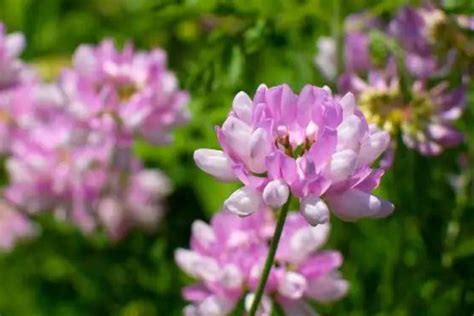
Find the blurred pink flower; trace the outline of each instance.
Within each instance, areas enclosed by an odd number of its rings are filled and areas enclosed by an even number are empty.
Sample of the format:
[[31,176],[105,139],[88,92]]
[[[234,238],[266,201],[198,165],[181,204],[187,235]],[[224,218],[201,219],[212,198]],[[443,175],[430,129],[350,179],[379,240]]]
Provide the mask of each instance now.
[[29,85],[36,81],[37,79],[32,69],[22,62],[19,57],[25,45],[25,40],[23,34],[17,33],[6,34],[4,25],[0,22],[0,153],[4,154],[8,153],[10,144],[14,132],[16,121],[15,123],[16,116],[23,110],[14,107],[12,101],[13,95],[17,89],[21,89],[24,85]]
[[[192,303],[185,308],[185,315],[200,316],[230,314],[239,300],[245,296],[245,304],[248,309],[258,282],[260,273],[265,259],[275,223],[272,212],[268,209],[262,209],[253,216],[245,218],[239,218],[225,212],[221,212],[213,217],[210,225],[198,220],[192,226],[191,250],[177,249],[175,258],[178,264],[187,274],[199,280],[197,284],[186,287],[183,291],[184,298]],[[265,291],[265,295],[258,312],[259,315],[271,315],[272,305],[271,297],[283,307],[287,315],[297,315],[296,310],[306,310],[308,315],[316,315],[305,301],[314,300],[322,303],[339,299],[347,293],[349,283],[340,276],[338,269],[342,263],[342,255],[336,251],[323,251],[319,250],[327,240],[329,232],[329,224],[323,224],[316,227],[309,226],[299,213],[290,213],[281,238],[279,249]]]
[[232,194],[224,204],[225,209],[242,216],[252,214],[264,204],[274,208],[281,207],[288,199],[290,192],[300,199],[302,215],[313,225],[327,221],[329,209],[344,220],[353,220],[363,217],[385,217],[393,211],[393,204],[370,194],[372,190],[377,186],[383,174],[382,169],[374,169],[370,167],[389,145],[389,134],[374,128],[369,129],[364,117],[358,109],[352,94],[348,93],[341,99],[335,98],[327,87],[323,88],[306,85],[298,96],[286,85],[269,88],[263,85],[258,88],[253,100],[243,92],[238,93],[234,99],[232,110],[222,126],[216,129],[220,145],[223,150],[199,149],[194,154],[195,163],[204,171],[223,181],[241,181],[245,186]]
[[23,82],[32,80],[34,76],[32,70],[25,65],[19,58],[19,56],[23,50],[25,45],[25,39],[22,33],[15,33],[7,34],[4,26],[0,21],[0,94],[6,90],[10,89],[22,84]]
[[466,104],[465,90],[464,86],[451,90],[446,82],[442,82],[432,88],[428,88],[425,80],[416,80],[410,90],[411,95],[410,100],[405,101],[402,96],[400,79],[395,75],[387,75],[387,72],[371,71],[366,81],[354,74],[345,74],[339,78],[339,90],[343,93],[350,91],[354,93],[362,110],[367,117],[369,121],[388,131],[395,133],[400,129],[404,143],[409,147],[413,148],[425,155],[439,155],[445,148],[449,148],[460,144],[463,140],[463,134],[455,129],[453,122],[461,116]]
[[105,40],[97,46],[81,45],[76,51],[74,57],[73,68],[65,70],[61,77],[60,83],[68,101],[68,108],[74,116],[86,120],[95,119],[102,115],[107,114],[120,123],[123,133],[140,135],[152,143],[168,143],[171,138],[170,133],[173,128],[188,121],[191,116],[187,107],[189,97],[187,92],[179,89],[177,80],[174,74],[167,69],[165,52],[160,49],[155,49],[150,52],[135,51],[131,44],[127,44],[122,51],[118,51],[111,40]]
[[25,238],[33,237],[36,233],[36,229],[32,223],[23,215],[9,206],[5,201],[0,201],[0,249],[5,251],[11,250],[14,246],[17,240]]
[[135,137],[143,137],[152,143],[165,143],[171,141],[171,132],[174,127],[184,123],[189,119],[188,92],[179,90],[176,77],[167,69],[165,53],[158,48],[150,52],[137,51],[129,44],[121,51],[117,51],[112,41],[106,40],[97,46],[83,45],[76,50],[72,69],[65,69],[58,83],[48,84],[41,83],[17,58],[24,45],[23,35],[13,34],[6,36],[0,24],[0,151],[7,154],[6,162],[9,182],[4,190],[5,199],[20,210],[29,214],[51,211],[58,217],[73,223],[87,234],[100,227],[104,228],[112,240],[120,239],[132,228],[139,227],[149,230],[155,228],[163,213],[163,198],[170,193],[170,182],[160,171],[144,169],[141,161],[134,156],[132,147]]
[[140,227],[151,229],[155,227],[162,215],[162,199],[170,192],[170,186],[165,176],[159,172],[144,169],[140,161],[133,156],[130,135],[122,135],[118,124],[108,113],[94,119],[83,120],[73,115],[69,111],[67,100],[58,86],[52,85],[26,85],[12,94],[12,103],[15,110],[15,123],[14,136],[11,140],[11,154],[7,159],[6,165],[10,181],[4,191],[5,198],[11,203],[27,213],[34,214],[38,212],[51,211],[58,217],[76,224],[85,233],[91,232],[102,225],[113,240],[121,239],[131,228]]

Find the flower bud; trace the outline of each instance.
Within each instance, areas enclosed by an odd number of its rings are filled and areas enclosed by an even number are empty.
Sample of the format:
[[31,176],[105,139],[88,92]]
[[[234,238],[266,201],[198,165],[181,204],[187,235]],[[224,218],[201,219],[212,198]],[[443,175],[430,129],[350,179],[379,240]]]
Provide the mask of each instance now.
[[329,195],[326,199],[330,207],[334,214],[344,220],[353,221],[363,217],[378,218],[385,217],[389,215],[393,212],[394,208],[393,204],[376,196],[370,194],[356,189],[352,189],[338,195]]
[[232,193],[230,197],[224,202],[224,209],[240,216],[247,216],[253,213],[258,210],[262,203],[261,195],[251,187],[243,187]]
[[291,299],[300,299],[303,295],[307,285],[305,277],[300,274],[295,272],[290,271],[285,273],[285,274],[280,281],[278,287],[278,292],[282,295]]
[[220,180],[225,181],[233,181],[237,179],[233,173],[229,160],[225,154],[221,150],[203,149],[199,149],[194,152],[194,159],[198,167],[207,173],[215,177]]
[[279,208],[283,206],[287,202],[289,195],[289,187],[285,184],[283,180],[279,179],[278,180],[274,180],[268,183],[265,187],[263,193],[263,199],[265,204],[273,208]]
[[319,224],[323,224],[328,222],[329,218],[329,211],[328,207],[324,201],[320,197],[314,196],[307,196],[301,200],[300,209],[304,217],[310,225],[315,226]]

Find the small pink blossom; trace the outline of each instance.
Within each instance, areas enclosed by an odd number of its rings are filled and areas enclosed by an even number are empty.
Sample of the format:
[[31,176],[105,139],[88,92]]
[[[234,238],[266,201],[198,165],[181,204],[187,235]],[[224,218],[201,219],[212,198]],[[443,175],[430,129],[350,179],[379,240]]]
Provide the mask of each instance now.
[[189,98],[187,91],[179,90],[177,79],[174,74],[167,69],[165,52],[160,49],[155,49],[150,52],[135,51],[131,44],[127,44],[122,51],[118,51],[111,40],[105,40],[97,46],[81,45],[75,52],[73,64],[73,68],[65,70],[60,78],[61,86],[68,100],[68,109],[77,117],[84,120],[94,119],[104,114],[109,114],[122,125],[123,133],[138,135],[153,143],[164,143],[169,142],[171,138],[170,133],[173,128],[187,122],[190,116],[187,106]]
[[464,137],[454,126],[454,121],[460,118],[466,105],[466,88],[462,86],[456,89],[450,89],[448,83],[444,81],[429,89],[426,80],[416,80],[409,91],[411,95],[410,100],[403,100],[401,83],[397,75],[390,75],[386,72],[371,71],[366,81],[354,74],[346,74],[340,77],[339,84],[339,91],[344,92],[350,91],[354,93],[363,111],[371,122],[393,133],[400,131],[404,142],[408,147],[418,150],[421,154],[431,156],[440,154],[446,148],[450,148],[462,143]]
[[[326,221],[328,217],[324,212],[330,210],[340,217],[351,220],[363,217],[381,217],[389,215],[393,210],[393,205],[371,194],[372,190],[377,186],[383,174],[383,170],[370,167],[389,145],[389,133],[369,127],[364,117],[357,107],[353,96],[350,92],[340,99],[333,97],[328,87],[322,88],[306,85],[298,96],[286,85],[269,88],[263,85],[258,88],[253,101],[245,92],[239,92],[234,99],[231,112],[221,127],[216,128],[219,142],[223,150],[199,149],[193,154],[196,164],[204,171],[222,181],[240,181],[245,185],[232,194],[224,203],[224,208],[241,216],[251,215],[264,205],[276,208],[284,204],[288,199],[290,193],[298,198],[304,206],[303,213],[311,224],[315,224]],[[316,206],[307,201],[317,202]]]
[[[240,299],[244,298],[246,309],[250,307],[268,249],[269,242],[272,236],[275,223],[272,211],[263,208],[250,217],[240,218],[226,212],[222,212],[214,216],[210,225],[198,220],[192,226],[191,250],[180,249],[176,251],[176,262],[188,274],[200,282],[186,287],[183,291],[184,298],[191,303],[185,310],[185,315],[201,316],[208,315],[229,315]],[[340,276],[338,270],[342,264],[342,257],[339,252],[330,250],[320,250],[327,240],[329,232],[329,224],[322,224],[315,227],[309,226],[299,213],[291,213],[284,228],[275,262],[270,274],[263,299],[258,310],[258,315],[271,315],[273,303],[270,297],[274,298],[275,303],[282,306],[287,315],[295,315],[295,311],[306,311],[308,315],[316,315],[308,305],[307,300],[315,300],[322,303],[341,299],[347,292],[349,283]]]
[[30,214],[41,212],[52,211],[57,217],[75,224],[85,233],[89,233],[100,227],[104,227],[110,238],[114,240],[120,239],[132,228],[139,227],[149,230],[156,227],[163,213],[162,201],[171,189],[167,179],[161,172],[144,169],[141,162],[133,156],[130,136],[121,134],[121,126],[108,114],[89,120],[82,120],[71,114],[68,107],[68,100],[57,85],[29,85],[17,90],[12,96],[12,102],[15,113],[14,136],[11,140],[10,149],[11,153],[6,162],[7,170],[10,181],[4,191],[5,198],[19,209]]

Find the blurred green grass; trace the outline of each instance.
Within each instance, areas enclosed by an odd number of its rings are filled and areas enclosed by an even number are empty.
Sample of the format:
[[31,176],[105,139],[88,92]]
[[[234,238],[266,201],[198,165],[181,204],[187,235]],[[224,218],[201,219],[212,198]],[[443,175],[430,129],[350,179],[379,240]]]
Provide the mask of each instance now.
[[[184,303],[180,297],[180,287],[188,281],[173,263],[173,252],[176,247],[187,247],[191,222],[198,218],[206,219],[216,212],[235,186],[221,184],[198,170],[192,160],[192,152],[198,147],[217,147],[213,126],[222,122],[237,91],[244,90],[252,94],[261,82],[271,85],[287,82],[296,92],[306,83],[321,85],[326,83],[313,64],[317,38],[340,30],[343,16],[363,10],[371,10],[379,14],[389,13],[406,3],[416,4],[421,1],[387,0],[383,1],[367,0],[338,1],[342,4],[338,16],[334,2],[320,0],[258,1],[233,1],[59,0],[0,0],[0,17],[11,31],[25,32],[28,42],[24,58],[37,66],[45,77],[52,80],[62,66],[67,64],[74,49],[82,43],[96,43],[105,37],[113,37],[119,44],[131,39],[139,48],[162,47],[168,52],[170,67],[175,70],[182,86],[191,92],[193,120],[187,127],[177,130],[174,145],[159,148],[138,142],[135,149],[148,166],[161,168],[173,179],[175,190],[168,202],[168,214],[155,234],[135,232],[119,244],[111,244],[101,235],[85,238],[73,228],[56,222],[47,216],[41,217],[42,235],[36,240],[23,243],[9,255],[0,255],[0,312],[1,316],[20,315],[180,315]],[[447,181],[448,176],[461,173],[472,180],[474,170],[474,105],[474,93],[471,88],[469,108],[459,126],[467,135],[465,145],[435,158],[424,158],[400,145],[394,167],[384,179],[379,192],[394,202],[397,208],[393,216],[384,220],[346,223],[333,219],[333,230],[328,247],[340,249],[346,258],[342,272],[351,282],[351,291],[347,298],[332,305],[316,307],[322,315],[471,315],[474,311],[474,190],[473,185],[455,193]],[[466,152],[471,162],[470,170],[459,170],[456,157]]]

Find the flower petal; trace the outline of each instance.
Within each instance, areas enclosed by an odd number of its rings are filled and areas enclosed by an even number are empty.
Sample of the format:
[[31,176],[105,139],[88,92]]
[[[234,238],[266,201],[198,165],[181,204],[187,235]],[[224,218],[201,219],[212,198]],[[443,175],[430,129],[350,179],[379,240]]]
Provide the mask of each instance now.
[[250,187],[243,187],[232,193],[230,197],[224,202],[224,209],[240,216],[247,216],[253,213],[259,209],[262,204],[261,194],[256,191]]
[[225,181],[234,181],[238,179],[234,174],[231,166],[230,161],[227,157],[223,152],[219,150],[205,149],[199,149],[194,152],[194,159],[198,167],[205,172],[215,177],[220,180]]
[[366,217],[377,218],[385,217],[391,214],[394,209],[394,205],[387,201],[373,195],[355,189],[351,189],[341,194],[336,194],[328,195],[326,198],[332,212],[337,216],[344,220],[351,221]]

